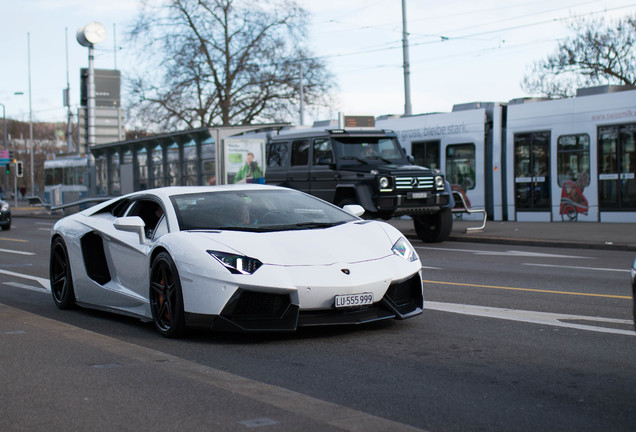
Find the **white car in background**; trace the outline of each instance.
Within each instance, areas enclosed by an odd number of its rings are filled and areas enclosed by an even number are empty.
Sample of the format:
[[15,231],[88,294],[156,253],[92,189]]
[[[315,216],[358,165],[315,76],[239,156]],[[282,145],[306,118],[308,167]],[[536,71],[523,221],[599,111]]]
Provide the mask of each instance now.
[[387,223],[360,219],[363,209],[355,204],[342,209],[301,192],[273,186],[247,184],[243,185],[207,187],[172,187],[141,191],[108,201],[60,220],[54,227],[51,240],[50,273],[52,295],[57,306],[62,309],[77,305],[125,314],[153,321],[162,335],[169,337],[181,336],[188,325],[227,331],[292,331],[302,326],[355,324],[387,319],[404,319],[420,314],[423,307],[421,263],[413,247],[398,230]]

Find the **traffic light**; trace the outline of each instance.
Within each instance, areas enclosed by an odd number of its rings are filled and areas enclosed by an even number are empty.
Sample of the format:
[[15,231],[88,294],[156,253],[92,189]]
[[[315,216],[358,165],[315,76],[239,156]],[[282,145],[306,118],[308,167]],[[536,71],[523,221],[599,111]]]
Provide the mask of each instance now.
[[17,161],[16,166],[16,176],[19,177],[23,177],[23,162],[21,161]]
[[6,175],[10,175],[10,165],[8,162],[6,165]]

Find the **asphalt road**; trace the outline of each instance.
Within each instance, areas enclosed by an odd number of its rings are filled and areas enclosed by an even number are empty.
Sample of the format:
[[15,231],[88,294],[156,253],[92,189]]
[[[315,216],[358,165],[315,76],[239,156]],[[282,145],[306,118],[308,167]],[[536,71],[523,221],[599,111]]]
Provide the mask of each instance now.
[[196,332],[181,340],[165,340],[147,322],[84,309],[58,311],[46,290],[48,274],[48,237],[53,221],[19,218],[10,232],[0,231],[0,305],[0,347],[0,430],[144,430],[151,429],[311,431],[326,430],[549,431],[636,431],[636,340],[633,329],[628,269],[633,259],[633,252],[563,249],[451,242],[434,245],[413,242],[422,258],[426,307],[424,314],[413,319],[351,328],[310,329],[290,335],[236,335]]

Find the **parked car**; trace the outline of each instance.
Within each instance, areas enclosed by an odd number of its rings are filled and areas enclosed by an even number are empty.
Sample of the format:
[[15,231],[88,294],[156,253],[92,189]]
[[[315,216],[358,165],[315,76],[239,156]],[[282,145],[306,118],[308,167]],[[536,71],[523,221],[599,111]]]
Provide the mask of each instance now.
[[10,206],[8,202],[0,199],[0,228],[3,230],[10,230],[11,226],[11,215]]
[[341,208],[299,191],[273,186],[246,184],[230,186],[194,187],[172,187],[140,191],[111,200],[62,219],[54,227],[51,240],[50,278],[53,300],[61,310],[77,305],[135,316],[143,320],[152,320],[163,336],[175,337],[183,334],[188,325],[230,331],[292,331],[302,326],[366,323],[379,320],[409,318],[422,313],[423,301],[420,260],[412,246],[397,229],[386,223],[360,219],[363,209],[356,204]]
[[342,207],[347,204],[360,204],[365,210],[365,216],[386,219],[405,215],[412,216],[416,233],[421,240],[427,242],[442,242],[451,234],[453,221],[452,210],[454,203],[450,186],[441,172],[415,165],[400,145],[397,135],[392,131],[361,128],[355,129],[314,129],[284,132],[270,137],[267,143],[267,169],[265,173],[265,183],[288,187],[306,192]]
[[633,317],[635,329],[636,329],[636,259],[635,259],[632,265],[631,272],[630,270],[631,276],[632,291],[633,307]]

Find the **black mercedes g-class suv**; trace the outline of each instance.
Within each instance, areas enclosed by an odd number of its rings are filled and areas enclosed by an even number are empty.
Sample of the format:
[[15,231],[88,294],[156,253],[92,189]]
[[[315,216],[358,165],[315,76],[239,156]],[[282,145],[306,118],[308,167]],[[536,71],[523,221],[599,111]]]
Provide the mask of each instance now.
[[365,217],[377,217],[385,219],[403,215],[412,216],[417,235],[425,242],[441,242],[450,235],[453,220],[451,210],[454,204],[450,187],[440,172],[411,164],[411,159],[400,145],[396,134],[392,131],[361,129],[310,129],[305,131],[286,132],[269,137],[266,150],[267,166],[265,177],[266,183],[283,186],[303,191],[342,207],[347,204],[360,204],[365,210]]

